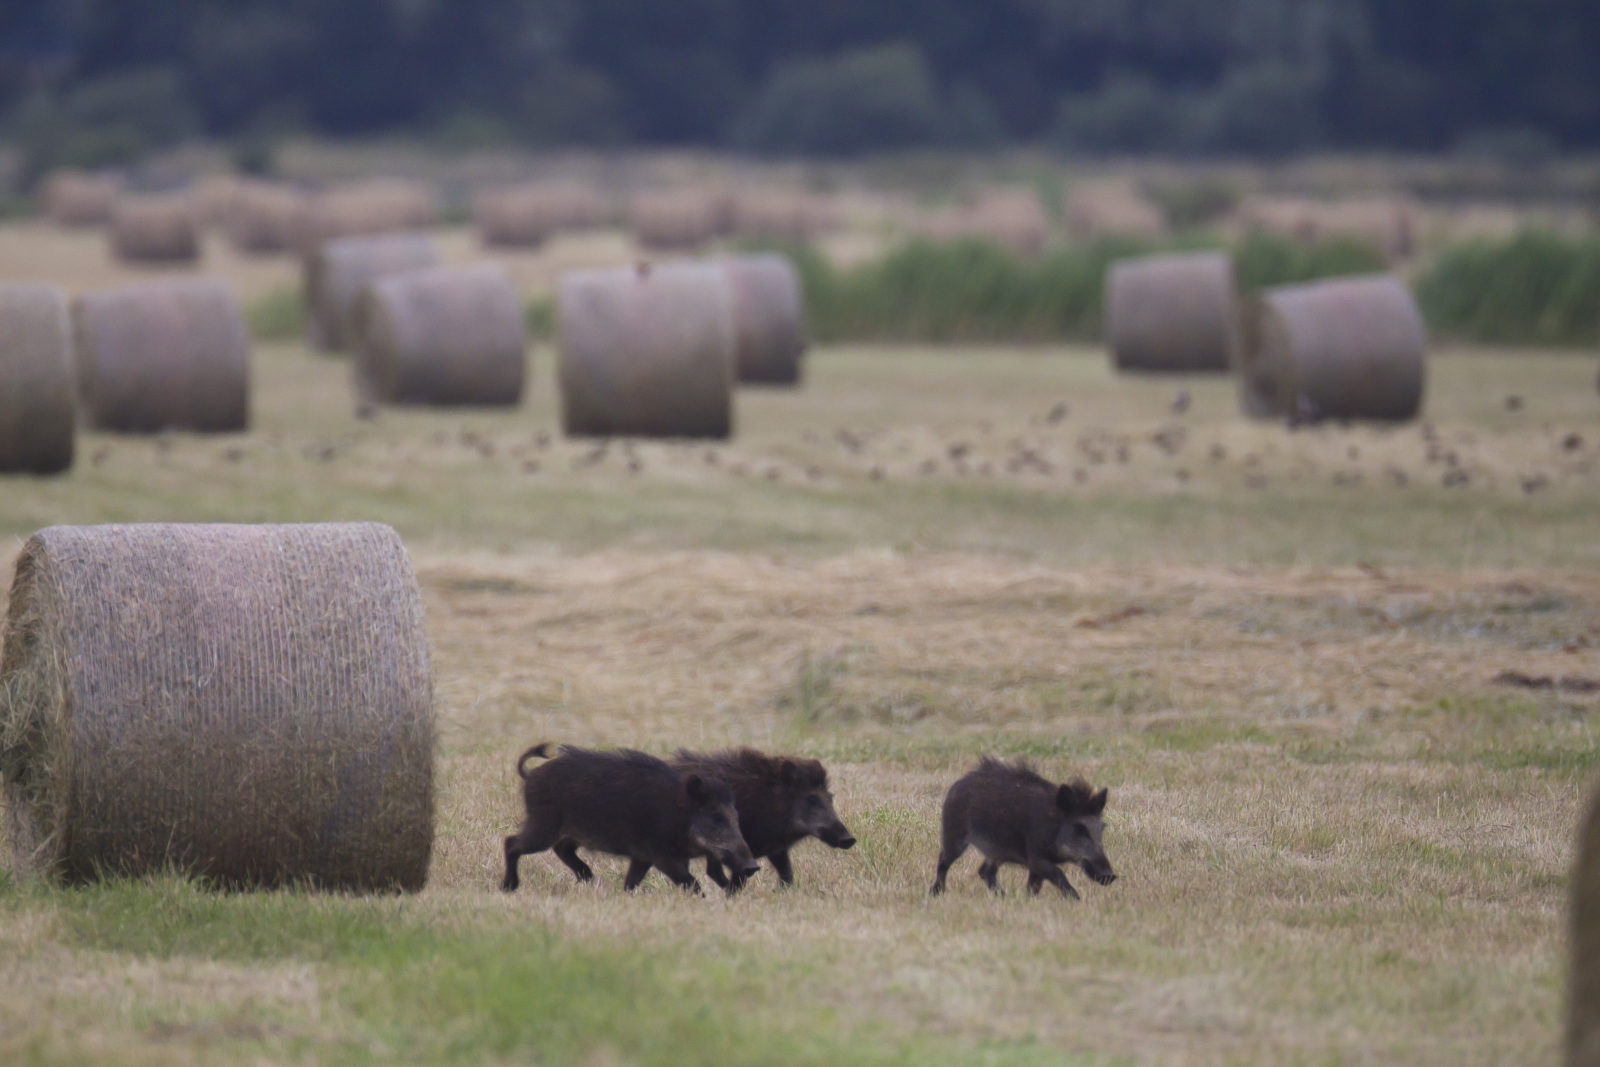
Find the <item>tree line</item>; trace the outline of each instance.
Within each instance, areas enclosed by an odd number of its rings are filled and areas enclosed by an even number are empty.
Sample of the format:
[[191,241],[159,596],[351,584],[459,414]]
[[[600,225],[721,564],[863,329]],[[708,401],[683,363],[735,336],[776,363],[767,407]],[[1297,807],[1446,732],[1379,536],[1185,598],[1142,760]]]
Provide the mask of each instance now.
[[1075,151],[1273,156],[1315,149],[1480,150],[1514,158],[1592,147],[1600,140],[1600,5],[1590,0],[886,0],[168,0],[9,0],[0,7],[0,134],[37,162],[112,163],[199,134],[253,144],[300,131],[326,135],[418,134],[463,144],[720,146],[754,153],[848,155],[887,150],[1034,143]]

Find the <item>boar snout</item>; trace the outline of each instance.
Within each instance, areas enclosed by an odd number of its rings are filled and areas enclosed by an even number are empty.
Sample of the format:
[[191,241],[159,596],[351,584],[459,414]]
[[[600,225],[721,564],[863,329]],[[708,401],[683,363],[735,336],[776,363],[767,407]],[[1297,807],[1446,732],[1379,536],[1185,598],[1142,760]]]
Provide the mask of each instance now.
[[847,850],[854,846],[856,839],[847,829],[840,825],[833,828],[829,828],[819,836],[824,843],[834,848]]
[[758,874],[760,869],[758,864],[753,858],[739,868],[742,877],[747,880],[752,878]]
[[1118,878],[1109,863],[1095,865],[1086,871],[1089,877],[1099,885],[1106,886],[1111,884]]

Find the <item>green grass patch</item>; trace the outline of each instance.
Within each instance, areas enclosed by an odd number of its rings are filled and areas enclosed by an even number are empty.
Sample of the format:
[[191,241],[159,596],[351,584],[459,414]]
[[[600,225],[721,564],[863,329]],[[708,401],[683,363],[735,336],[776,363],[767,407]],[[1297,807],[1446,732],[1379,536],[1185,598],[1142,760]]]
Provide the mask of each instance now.
[[1472,240],[1447,251],[1415,281],[1415,291],[1430,328],[1439,337],[1486,344],[1592,347],[1600,340],[1600,237],[1569,238],[1545,230],[1527,230],[1504,240]]
[[253,338],[265,342],[285,342],[299,340],[305,333],[305,308],[301,291],[297,286],[285,285],[271,290],[248,306],[245,313],[246,323]]

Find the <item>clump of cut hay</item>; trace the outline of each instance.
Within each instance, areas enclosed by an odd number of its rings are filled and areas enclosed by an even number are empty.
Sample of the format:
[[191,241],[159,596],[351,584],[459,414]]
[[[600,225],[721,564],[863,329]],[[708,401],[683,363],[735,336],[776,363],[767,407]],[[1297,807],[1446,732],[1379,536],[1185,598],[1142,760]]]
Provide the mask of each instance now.
[[99,429],[132,433],[153,433],[169,428],[211,432],[232,432],[247,429],[249,412],[249,340],[238,301],[227,283],[211,279],[189,278],[122,285],[81,294],[75,306],[75,349],[81,401],[89,424]]
[[248,182],[238,186],[222,223],[233,246],[243,253],[262,255],[291,252],[297,247],[306,228],[308,206],[305,197],[293,188],[262,182]]
[[432,242],[426,235],[417,233],[396,233],[372,236],[340,238],[323,244],[305,258],[303,271],[305,303],[311,345],[324,351],[345,351],[353,342],[351,317],[357,297],[366,285],[382,277],[437,265],[438,255]]
[[0,286],[0,470],[52,474],[68,470],[73,463],[76,402],[69,307],[65,292],[48,285],[13,284]]
[[1077,186],[1066,196],[1065,211],[1068,230],[1074,239],[1086,240],[1107,236],[1123,236],[1155,240],[1165,236],[1167,227],[1163,212],[1133,189],[1115,182]]
[[558,291],[559,372],[565,433],[571,435],[620,435],[725,438],[731,434],[734,339],[730,290],[725,271],[715,264],[674,263],[626,269],[569,272],[561,278]]
[[113,256],[120,261],[134,263],[193,263],[200,257],[200,234],[193,207],[188,198],[181,194],[126,196],[117,199],[112,209],[110,237]]
[[1251,415],[1398,421],[1414,418],[1420,410],[1424,384],[1427,337],[1420,313],[1407,287],[1390,276],[1337,279],[1265,290],[1243,315],[1237,370],[1244,410]]
[[1567,996],[1566,1067],[1600,1067],[1600,793],[1591,798],[1583,824],[1579,828],[1570,880],[1569,935],[1569,970]]
[[488,264],[428,268],[379,279],[366,286],[357,302],[355,371],[359,399],[393,404],[474,405],[514,406],[520,402],[525,379],[526,317],[513,285],[501,268]]
[[728,281],[732,304],[737,381],[750,383],[797,384],[801,375],[801,360],[806,348],[802,289],[798,274],[789,259],[777,254],[759,254],[724,258],[720,262]]
[[44,216],[57,225],[68,227],[87,227],[103,225],[110,221],[113,205],[120,191],[120,184],[114,177],[75,171],[60,171],[52,174],[45,180],[40,198],[40,209]]
[[630,205],[629,216],[634,236],[642,247],[654,250],[690,250],[699,248],[713,239],[721,230],[718,198],[711,193],[687,189],[644,192],[637,195]]
[[1237,292],[1231,256],[1220,251],[1149,256],[1118,261],[1109,270],[1105,295],[1106,332],[1113,363],[1118,370],[1190,373],[1228,371],[1236,332]]
[[29,538],[16,565],[0,669],[0,768],[15,871],[76,884],[108,875],[140,876],[172,867],[235,888],[306,884],[340,890],[415,890],[425,882],[432,841],[433,726],[430,670],[418,587],[399,537],[387,526],[361,523],[293,526],[147,525],[48,528]]
[[304,253],[313,253],[325,242],[344,237],[377,235],[427,228],[438,220],[438,206],[432,190],[420,183],[401,179],[377,179],[324,191],[313,198],[307,207],[301,229],[300,248]]

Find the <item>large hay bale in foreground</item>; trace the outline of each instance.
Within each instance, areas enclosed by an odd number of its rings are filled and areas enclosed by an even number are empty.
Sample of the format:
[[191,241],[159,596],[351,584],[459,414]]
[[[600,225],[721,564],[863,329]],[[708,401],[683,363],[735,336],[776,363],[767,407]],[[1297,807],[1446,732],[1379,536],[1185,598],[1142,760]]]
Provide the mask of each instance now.
[[675,263],[649,267],[564,273],[558,288],[560,376],[564,429],[568,435],[620,435],[725,438],[731,434],[734,345],[730,290],[725,271],[714,264]]
[[325,351],[347,351],[354,340],[351,319],[357,297],[365,286],[382,277],[437,265],[438,255],[431,240],[423,233],[399,233],[342,238],[327,242],[304,259],[304,299],[311,345]]
[[1245,412],[1253,415],[1397,421],[1413,418],[1419,413],[1423,393],[1427,339],[1420,313],[1407,287],[1390,276],[1337,279],[1265,290],[1244,315],[1237,370]]
[[376,280],[362,291],[355,314],[357,391],[362,400],[401,404],[516,406],[520,401],[524,385],[527,337],[524,310],[512,284],[501,268],[488,264],[423,269]]
[[716,196],[704,191],[681,189],[640,193],[631,203],[629,217],[635,237],[642,247],[655,250],[690,250],[698,248],[712,240],[719,232],[719,204]]
[[194,263],[200,256],[200,234],[193,207],[186,196],[179,194],[121,196],[112,208],[110,237],[113,256],[120,261],[134,263]]
[[40,198],[41,212],[54,224],[67,227],[84,227],[104,225],[110,221],[113,205],[120,191],[120,184],[114,177],[75,171],[62,171],[51,174],[44,182]]
[[251,182],[240,185],[236,190],[223,224],[232,245],[241,252],[254,255],[265,255],[291,252],[296,249],[306,229],[308,208],[306,198],[293,188],[261,182]]
[[155,433],[169,428],[211,432],[240,432],[249,426],[249,340],[236,296],[226,283],[212,279],[188,278],[129,284],[83,293],[75,307],[75,349],[81,401],[89,423],[99,429],[132,433]]
[[66,294],[55,286],[24,284],[0,285],[0,472],[14,471],[51,475],[69,469],[73,462],[76,401],[69,308]]
[[1566,1067],[1600,1067],[1600,793],[1593,793],[1589,801],[1583,823],[1579,828],[1569,883],[1567,1022],[1566,1031]]
[[1232,258],[1225,252],[1200,252],[1139,257],[1115,262],[1108,273],[1105,290],[1105,331],[1114,366],[1121,371],[1192,373],[1229,371],[1236,329],[1237,297]]
[[733,320],[737,381],[749,383],[794,384],[800,381],[802,357],[806,347],[802,289],[798,274],[788,258],[773,253],[728,257],[720,261],[729,283]]
[[145,876],[171,867],[233,887],[268,887],[297,883],[342,890],[417,890],[425,881],[432,840],[432,719],[430,670],[418,587],[399,537],[385,525],[360,523],[294,526],[148,525],[48,528],[29,538],[17,563],[0,666],[0,768],[15,871],[77,883],[108,875]]

